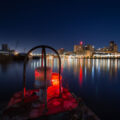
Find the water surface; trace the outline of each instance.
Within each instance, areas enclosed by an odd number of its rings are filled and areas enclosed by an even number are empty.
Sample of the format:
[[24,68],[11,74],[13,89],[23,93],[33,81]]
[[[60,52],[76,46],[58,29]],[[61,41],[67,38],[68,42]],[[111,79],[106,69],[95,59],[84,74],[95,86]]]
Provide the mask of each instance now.
[[[120,60],[116,59],[62,59],[62,66],[61,64],[62,71],[61,69],[63,80],[63,85],[68,88],[72,92],[83,99],[88,106],[103,120],[116,120],[120,119],[119,112],[120,114],[120,79],[119,81],[120,75]],[[8,102],[12,95],[16,92],[22,90],[22,86],[23,84],[22,80],[23,68],[23,62],[12,62],[10,63],[5,63],[0,64],[0,92],[1,98],[0,96],[1,103],[6,102]],[[39,60],[30,60],[27,66],[27,89],[33,88],[35,80],[34,73],[35,68],[41,66],[41,61]],[[57,59],[48,59],[47,61],[47,65],[50,66],[53,72],[57,72],[58,70],[58,63]]]

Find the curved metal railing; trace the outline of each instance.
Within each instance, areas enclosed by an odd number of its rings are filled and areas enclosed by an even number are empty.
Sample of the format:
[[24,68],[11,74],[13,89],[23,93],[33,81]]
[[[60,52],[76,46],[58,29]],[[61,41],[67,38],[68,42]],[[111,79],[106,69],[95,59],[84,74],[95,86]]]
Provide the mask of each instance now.
[[[59,59],[59,88],[60,94],[59,95],[61,98],[61,86],[62,86],[60,78],[61,72],[61,59],[58,52],[53,48],[49,46],[45,45],[39,45],[41,46],[37,46],[33,48],[28,51],[26,56],[25,57],[23,69],[23,100],[26,94],[26,65],[28,61],[28,57],[31,52],[39,48],[42,48],[42,55],[44,59],[44,69],[45,67],[44,72],[44,79],[46,84],[45,88],[46,86],[46,98],[47,96],[47,85],[46,81],[47,83],[46,78],[46,48],[53,50],[57,55]],[[47,98],[46,99],[47,101]]]

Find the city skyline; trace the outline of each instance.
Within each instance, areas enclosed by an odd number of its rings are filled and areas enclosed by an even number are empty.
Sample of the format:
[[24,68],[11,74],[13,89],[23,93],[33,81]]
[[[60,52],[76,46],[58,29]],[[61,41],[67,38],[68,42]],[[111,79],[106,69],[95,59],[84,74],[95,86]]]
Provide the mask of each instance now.
[[107,46],[108,42],[112,40],[114,40],[120,47],[120,35],[119,37],[120,29],[120,13],[119,2],[114,0],[114,4],[112,1],[103,1],[105,2],[99,1],[44,1],[34,1],[34,2],[31,0],[27,1],[17,1],[13,0],[11,1],[5,0],[7,1],[0,1],[0,13],[1,17],[0,22],[0,44],[5,43],[9,44],[11,49],[17,48],[17,49],[22,52],[25,48],[27,52],[28,50],[29,49],[37,45],[44,44],[52,46],[57,49],[61,48],[62,47],[69,50],[73,50],[73,45],[77,44],[81,41],[85,41],[83,42],[87,44],[92,44],[97,48]]
[[[110,47],[111,45],[110,46],[111,42],[112,42],[112,44],[116,46],[115,47],[116,50],[113,52],[120,52],[119,50],[119,46],[118,45],[115,41],[110,41],[109,42],[105,47],[104,44],[101,48],[97,48],[93,45],[88,43],[89,44],[86,44],[82,41],[80,41],[79,44],[75,44],[71,47],[73,47],[72,50],[70,50],[63,48],[62,47],[57,49],[59,52],[59,50],[62,51],[60,50],[65,51],[74,51],[72,52],[76,53],[76,50],[74,49],[78,49],[75,47],[78,47],[79,48],[80,46],[80,50],[82,45],[84,48],[81,49],[85,50],[97,51],[101,51],[102,49],[102,53],[103,52],[107,51],[105,52],[110,51],[112,52],[113,51],[108,49],[112,49]],[[16,49],[11,48],[9,45],[4,43],[5,44],[1,44],[0,52],[1,51],[5,51],[3,50],[7,51],[11,50],[19,52],[23,52],[23,51],[19,51]],[[24,52],[27,52],[25,47],[24,50]],[[17,49],[17,45],[16,43],[16,47]],[[114,49],[113,47],[112,50],[113,49]]]

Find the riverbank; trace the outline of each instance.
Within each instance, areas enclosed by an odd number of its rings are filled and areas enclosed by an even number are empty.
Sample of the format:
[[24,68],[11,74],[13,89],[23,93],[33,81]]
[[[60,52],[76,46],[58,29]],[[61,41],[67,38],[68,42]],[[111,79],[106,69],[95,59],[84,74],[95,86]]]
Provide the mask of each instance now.
[[[6,55],[0,55],[0,63],[8,63],[14,61],[24,61],[25,57],[25,55],[20,55],[14,56],[8,55],[10,56]],[[65,57],[61,56],[61,58],[66,59],[120,59],[120,57],[106,57],[108,58],[104,57],[71,57],[69,56]],[[33,59],[40,59],[41,56],[32,56],[28,58],[35,60]],[[52,59],[56,58],[56,56],[52,56],[52,57],[48,56],[47,55],[48,59],[50,57],[50,59]]]

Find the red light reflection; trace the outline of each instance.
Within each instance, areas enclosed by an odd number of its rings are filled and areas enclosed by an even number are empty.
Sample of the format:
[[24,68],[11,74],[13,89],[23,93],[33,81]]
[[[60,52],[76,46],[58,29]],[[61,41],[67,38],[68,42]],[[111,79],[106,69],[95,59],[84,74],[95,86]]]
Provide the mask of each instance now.
[[80,86],[82,86],[83,80],[83,73],[81,65],[80,67],[80,73],[79,74]]

